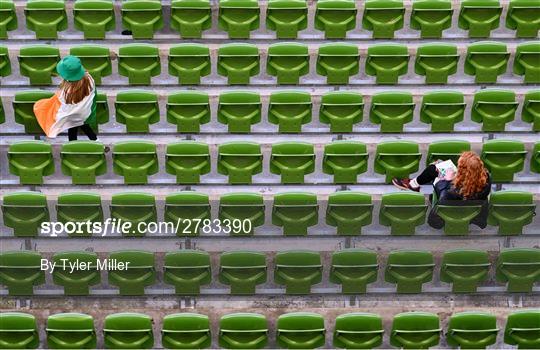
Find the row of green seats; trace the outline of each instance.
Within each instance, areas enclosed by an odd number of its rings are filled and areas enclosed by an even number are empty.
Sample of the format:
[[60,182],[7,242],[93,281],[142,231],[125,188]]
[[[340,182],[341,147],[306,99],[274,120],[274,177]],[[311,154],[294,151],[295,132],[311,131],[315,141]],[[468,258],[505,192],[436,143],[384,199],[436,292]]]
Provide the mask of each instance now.
[[[327,39],[345,38],[348,32],[360,27],[357,23],[357,8],[355,0],[317,0],[314,18],[314,28],[325,33]],[[37,39],[56,39],[59,32],[68,30],[68,18],[64,0],[28,0],[25,7],[26,27],[35,33]],[[170,6],[170,15],[168,19],[171,29],[179,33],[182,38],[201,38],[203,32],[212,28],[212,12],[210,0],[172,0]],[[85,39],[105,39],[106,32],[115,31],[115,14],[113,0],[76,0],[73,6],[74,28],[83,32]],[[219,0],[217,22],[220,29],[226,31],[231,39],[250,38],[250,33],[260,27],[260,8],[258,0]],[[121,8],[122,28],[131,32],[134,39],[152,39],[155,33],[164,27],[163,9],[160,0],[131,0],[122,2]],[[406,9],[402,0],[366,0],[363,5],[362,29],[372,32],[372,38],[394,38],[395,32],[403,28]],[[275,32],[278,39],[297,38],[298,32],[308,28],[308,6],[306,0],[269,0],[266,9],[266,28]],[[451,0],[414,0],[410,16],[410,28],[420,32],[421,38],[441,38],[444,30],[451,28],[454,9]],[[499,0],[463,0],[460,5],[458,27],[468,32],[470,38],[489,37],[492,30],[499,28],[503,9]],[[511,0],[506,11],[506,28],[516,31],[516,37],[537,37],[539,28],[540,4],[535,0]],[[7,32],[18,28],[17,17],[13,0],[3,0],[0,9],[6,18],[0,24],[0,39],[7,39]]]
[[[496,83],[499,76],[506,73],[510,55],[506,44],[498,42],[477,42],[468,45],[464,66],[464,73],[475,77],[476,84]],[[302,77],[310,72],[310,55],[307,45],[296,43],[278,43],[269,46],[266,63],[266,72],[271,76],[276,76],[278,84],[299,84]],[[259,74],[261,54],[257,45],[242,43],[220,45],[218,50],[216,66],[218,75],[227,77],[229,85],[250,83],[250,78]],[[359,45],[343,43],[329,43],[318,46],[316,69],[317,74],[326,77],[328,84],[348,84],[350,77],[359,74]],[[160,53],[157,46],[149,44],[128,44],[120,47],[117,55],[119,75],[127,77],[131,85],[150,85],[152,77],[161,75]],[[376,84],[397,84],[400,76],[407,75],[410,55],[408,46],[400,44],[375,44],[368,48],[365,66],[365,75],[376,77]],[[427,84],[446,84],[449,76],[456,74],[460,57],[456,44],[433,43],[420,46],[416,51],[415,73],[424,77]],[[168,73],[178,78],[179,84],[200,84],[201,78],[211,74],[211,56],[208,46],[200,44],[180,44],[170,48],[168,55]],[[55,66],[60,59],[59,49],[49,45],[30,45],[20,49],[18,57],[20,74],[29,78],[31,85],[51,85],[51,77],[56,74]],[[97,83],[101,84],[101,79],[112,74],[111,52],[107,46],[84,45],[70,48],[70,54],[81,58],[83,65],[92,75]],[[523,82],[529,84],[540,83],[540,41],[521,43],[516,48],[513,66],[513,74],[523,77]],[[0,76],[11,75],[11,65],[7,47],[0,47]]]
[[[59,252],[52,257],[51,262],[57,264],[52,273],[54,284],[62,286],[66,295],[89,295],[89,287],[101,284],[100,264],[107,264],[108,285],[117,287],[121,296],[145,295],[145,288],[162,283],[174,286],[176,295],[199,295],[201,286],[208,286],[214,281],[230,287],[230,293],[236,295],[254,295],[258,286],[269,282],[267,272],[270,266],[264,253],[252,251],[231,251],[220,254],[218,274],[212,274],[211,257],[207,252],[196,250],[183,250],[167,253],[164,258],[162,281],[158,281],[154,253],[147,251],[128,250],[109,253],[107,260],[100,260],[95,252],[79,251]],[[276,253],[273,263],[274,284],[284,287],[286,294],[302,295],[312,293],[312,286],[323,283],[323,266],[320,253],[306,250],[295,250]],[[368,285],[377,281],[379,266],[377,253],[373,251],[353,248],[333,252],[328,282],[339,285],[343,294],[364,294]],[[389,253],[384,273],[384,282],[396,285],[396,293],[421,293],[423,285],[432,281],[436,264],[432,252],[417,250],[397,250]],[[479,285],[487,281],[491,264],[486,251],[461,249],[445,252],[440,265],[440,281],[451,284],[453,293],[476,293]],[[507,292],[530,293],[535,283],[540,281],[540,248],[511,248],[501,250],[496,263],[496,281],[507,285]],[[45,272],[40,268],[41,254],[34,251],[7,251],[0,253],[0,283],[7,287],[11,296],[32,295],[34,287],[45,284]]]
[[[267,317],[261,313],[229,313],[220,317],[217,335],[214,340],[224,349],[260,349],[268,346],[271,330]],[[445,336],[447,344],[458,349],[483,349],[496,343],[499,331],[496,315],[479,311],[467,311],[452,314],[449,318]],[[275,325],[275,338],[276,346],[289,349],[315,349],[326,345],[327,329],[323,315],[309,312],[289,312],[278,316]],[[161,324],[161,345],[167,349],[200,349],[211,348],[213,344],[212,327],[209,317],[203,314],[183,312],[163,316]],[[149,349],[155,346],[153,319],[146,314],[125,312],[106,315],[102,328],[105,349],[123,349],[132,348]],[[381,316],[373,313],[353,312],[336,316],[332,330],[332,344],[333,348],[366,349],[380,347],[383,343],[385,330]],[[397,314],[393,317],[389,341],[393,347],[408,349],[426,349],[439,346],[442,330],[439,316],[433,313],[414,311]],[[51,349],[92,349],[98,346],[94,318],[90,315],[79,313],[59,313],[48,316],[45,327],[47,347]],[[5,337],[0,342],[3,348],[12,349],[26,348],[33,349],[40,346],[38,323],[32,314],[18,312],[5,312],[0,314],[0,324]],[[540,321],[540,310],[526,309],[507,314],[504,332],[504,343],[523,349],[532,349],[540,347],[540,335],[538,328]]]

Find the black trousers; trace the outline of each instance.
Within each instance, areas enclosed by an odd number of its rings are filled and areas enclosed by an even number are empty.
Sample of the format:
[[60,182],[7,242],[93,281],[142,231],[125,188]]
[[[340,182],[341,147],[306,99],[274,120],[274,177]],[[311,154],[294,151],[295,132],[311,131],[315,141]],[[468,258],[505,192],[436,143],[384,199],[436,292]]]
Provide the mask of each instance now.
[[438,172],[435,165],[434,164],[430,164],[427,168],[425,168],[421,174],[416,178],[416,180],[419,185],[432,184],[434,180],[438,177]]
[[75,127],[69,128],[68,131],[68,137],[69,141],[77,140],[78,133],[78,129],[81,128],[81,129],[87,136],[90,140],[97,140],[97,136],[96,135],[92,129],[88,124],[83,124],[83,125]]

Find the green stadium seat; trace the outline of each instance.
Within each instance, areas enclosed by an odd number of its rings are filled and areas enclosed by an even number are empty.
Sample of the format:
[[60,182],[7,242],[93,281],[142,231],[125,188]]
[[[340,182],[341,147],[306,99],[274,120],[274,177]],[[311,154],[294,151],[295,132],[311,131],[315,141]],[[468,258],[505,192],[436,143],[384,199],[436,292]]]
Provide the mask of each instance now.
[[[157,47],[149,44],[129,44],[120,46],[118,56],[118,69],[119,75],[128,77],[130,85],[150,85],[152,76],[157,76],[161,74],[161,69],[159,52]],[[124,3],[133,1],[136,2],[136,0],[125,1]],[[146,1],[153,2],[156,0],[143,0]]]
[[[319,284],[322,280],[322,268],[321,258],[318,252],[301,250],[293,251],[278,252],[275,257],[274,282],[279,285],[285,285],[287,294],[310,294],[312,285]],[[279,340],[279,331],[278,338]]]
[[335,91],[333,92],[329,92],[322,95],[319,113],[319,118],[321,123],[330,125],[330,131],[333,133],[343,133],[352,132],[354,125],[362,121],[364,104],[362,95],[356,92],[340,91]]
[[499,227],[497,232],[501,235],[517,235],[522,234],[524,226],[531,224],[534,217],[536,207],[532,193],[519,191],[507,191],[496,191],[490,195],[489,208],[488,224]]
[[441,38],[443,31],[450,28],[452,24],[452,14],[453,16],[452,2],[448,0],[418,0],[413,2],[410,23],[410,27],[415,30],[419,30],[421,38]]
[[191,191],[184,191],[170,194],[166,197],[165,206],[165,214],[164,212],[165,221],[178,226],[177,236],[198,236],[202,228],[202,221],[206,219],[210,219],[211,212],[208,195]]
[[[266,70],[270,76],[277,76],[277,84],[299,84],[300,78],[301,77],[309,73],[309,55],[308,48],[306,45],[298,43],[277,43],[269,46],[268,51]],[[297,0],[272,0],[275,1],[299,1]]]
[[[0,77],[5,77],[10,75],[11,73],[11,62],[9,56],[8,48],[5,46],[0,46]],[[2,13],[1,9],[0,7],[0,13]]]
[[342,39],[346,37],[348,31],[353,30],[356,26],[356,17],[357,11],[355,1],[351,0],[319,0],[317,2],[314,25],[316,30],[317,29],[325,32],[325,39]]
[[446,160],[450,159],[454,164],[458,164],[458,160],[462,153],[471,150],[471,145],[469,141],[455,140],[439,140],[441,141],[436,141],[429,144],[428,151],[426,159],[426,166],[438,160]]
[[540,28],[540,4],[535,0],[510,0],[506,17],[506,27],[510,29],[516,30],[516,37],[521,38],[536,38],[538,35],[538,31]]
[[182,312],[184,313],[179,313],[167,315],[163,318],[162,329],[162,345],[168,349],[205,349],[210,347],[212,342],[210,325],[208,316],[194,313]]
[[502,11],[502,7],[499,2],[499,0],[465,0],[461,2],[461,7],[458,24],[459,28],[464,30],[468,30],[469,37],[474,38],[486,38],[490,36],[491,31],[499,27],[500,18]]
[[171,47],[169,50],[168,63],[168,71],[169,75],[178,77],[179,84],[186,85],[195,85],[200,84],[201,77],[207,76],[211,73],[210,56],[209,48],[207,46],[198,44],[181,44]]
[[289,91],[279,91],[271,93],[269,102],[268,113],[268,119],[271,124],[278,125],[278,132],[283,133],[300,133],[302,130],[302,125],[307,124],[312,120],[312,109],[311,94],[304,91]]
[[384,141],[386,142],[381,142],[377,145],[375,162],[374,167],[376,173],[386,175],[385,183],[390,183],[393,177],[404,178],[417,171],[420,163],[421,155],[418,144],[410,141]]
[[175,0],[171,2],[171,12],[170,25],[172,29],[180,33],[180,36],[185,39],[192,38],[202,38],[202,32],[211,28],[212,24],[210,1],[208,0]]
[[523,170],[526,154],[525,145],[520,141],[495,139],[485,141],[483,145],[481,157],[486,167],[491,172],[491,178],[493,182],[513,182],[514,174]]
[[121,232],[123,236],[129,237],[144,236],[146,232],[141,232],[137,226],[140,223],[146,223],[146,224],[157,221],[156,206],[154,195],[146,193],[132,192],[125,192],[123,193],[117,193],[112,196],[112,200],[110,206],[110,214],[112,219],[120,220],[124,223],[131,223],[132,226],[129,232]]
[[364,143],[355,141],[336,141],[329,144],[325,145],[324,149],[323,168],[323,173],[333,175],[333,182],[337,184],[357,183],[357,176],[367,171],[368,161],[368,154],[366,146]]
[[426,44],[418,47],[416,52],[415,73],[426,77],[425,82],[428,84],[446,84],[448,80],[448,76],[456,73],[459,59],[459,55],[457,52],[457,46],[452,44]]
[[221,45],[218,50],[218,57],[217,66],[219,75],[227,77],[229,85],[250,84],[250,77],[259,74],[260,68],[259,58],[260,59],[258,47],[255,45],[242,43],[238,44],[229,44]]
[[228,125],[228,131],[231,133],[249,133],[251,130],[251,125],[258,124],[261,120],[261,111],[262,107],[259,92],[236,91],[228,91],[220,94],[219,97],[217,116],[220,123]]
[[422,284],[431,282],[433,275],[433,270],[435,266],[433,257],[431,252],[416,250],[399,250],[390,252],[388,256],[387,265],[385,273],[385,281],[397,285],[397,293],[422,293]]
[[524,83],[529,84],[536,84],[540,83],[540,68],[537,63],[540,59],[540,42],[529,42],[520,44],[517,46],[515,56],[513,67],[513,74],[524,76]]
[[490,266],[488,253],[484,251],[468,249],[455,249],[457,250],[446,251],[443,256],[441,267],[440,277],[441,281],[452,284],[452,293],[475,293],[479,284],[487,280]]
[[168,143],[166,151],[166,170],[168,174],[176,175],[176,184],[199,184],[201,175],[208,174],[211,168],[209,146],[204,143],[193,141],[183,141],[175,143],[169,144]]
[[33,295],[33,287],[45,284],[45,272],[41,268],[41,257],[40,253],[33,251],[4,251],[0,253],[0,284],[6,286],[10,296],[26,296]]
[[307,236],[308,228],[318,224],[318,207],[316,194],[304,192],[288,192],[286,193],[279,193],[274,196],[274,202],[272,210],[272,224],[283,228],[283,234],[287,236]]
[[218,22],[219,28],[227,32],[230,39],[248,39],[250,36],[250,32],[259,28],[260,16],[260,12],[259,5],[257,0],[219,0],[219,7]]
[[276,340],[279,347],[289,349],[313,349],[321,347],[325,345],[325,328],[323,316],[316,313],[306,312],[294,312],[280,315],[277,320],[276,328],[277,328]]
[[362,27],[367,30],[373,32],[372,37],[376,39],[389,39],[394,38],[394,32],[402,28],[403,28],[405,9],[402,0],[366,0],[365,5],[362,23]]
[[348,349],[369,349],[378,347],[382,344],[384,331],[381,318],[378,314],[355,312],[340,315],[336,317],[335,323],[335,327],[333,335],[333,346],[337,348]]
[[105,39],[106,33],[115,29],[115,17],[113,1],[111,0],[76,0],[73,6],[73,15],[75,28],[80,31],[83,31],[84,39],[88,40],[99,39]]
[[109,113],[108,98],[106,94],[100,93],[96,93],[96,119],[95,132],[98,133],[99,127],[99,125],[108,123],[109,121]]
[[397,84],[400,76],[407,74],[409,57],[408,49],[405,45],[395,44],[377,44],[369,47],[365,67],[366,73],[367,75],[376,77],[376,84]]
[[431,124],[431,132],[453,132],[455,124],[463,121],[466,107],[463,93],[458,91],[433,91],[423,95],[420,113],[420,120],[424,123]]
[[8,39],[8,32],[18,29],[17,16],[15,6],[12,0],[5,0],[0,3],[0,12],[2,15],[2,19],[0,22],[0,39]]
[[154,256],[152,252],[131,250],[113,252],[109,254],[109,260],[115,261],[119,264],[124,263],[124,269],[108,269],[108,283],[119,288],[120,295],[127,296],[131,296],[144,295],[144,288],[155,283],[156,275],[154,265]]
[[327,77],[327,84],[348,84],[350,76],[356,75],[359,71],[359,59],[360,55],[357,45],[341,43],[330,43],[319,46],[316,67],[317,74]]
[[498,331],[496,317],[488,313],[473,311],[465,312],[455,313],[450,316],[446,337],[448,345],[456,348],[465,349],[484,349],[488,346],[496,343]]
[[253,313],[234,313],[222,316],[219,323],[219,346],[226,349],[260,349],[266,347],[268,340],[268,323],[266,318],[264,315]]
[[[233,193],[226,193],[221,196],[219,206],[219,219],[223,224],[229,219],[231,228],[229,234],[242,236],[253,235],[256,227],[263,225],[265,220],[265,207],[263,197],[261,194],[248,192],[237,192]],[[249,221],[249,226],[245,226],[246,221]]]
[[39,331],[37,326],[35,317],[30,314],[18,312],[4,312],[0,314],[0,325],[2,336],[0,339],[0,347],[4,349],[36,349],[39,345]]
[[53,96],[53,92],[37,90],[24,91],[16,92],[12,103],[15,122],[24,126],[25,133],[30,134],[43,134],[43,131],[34,114],[33,109],[34,104],[39,100]]
[[[103,222],[104,218],[100,195],[96,193],[82,192],[67,192],[59,195],[56,206],[57,220],[58,221],[65,224],[70,222],[75,223],[84,223],[88,222],[93,223],[99,223]],[[68,232],[68,237],[91,237],[93,234],[93,229],[85,224],[79,229],[72,232]]]
[[165,283],[174,286],[176,295],[199,295],[201,286],[210,284],[212,279],[210,256],[207,252],[196,250],[180,250],[173,252],[168,252],[165,256],[163,270],[163,279]]
[[506,72],[510,54],[507,50],[506,44],[497,42],[476,42],[468,46],[464,69],[465,74],[475,76],[475,83],[479,84],[488,83],[496,83],[498,76]]
[[427,349],[438,345],[440,340],[440,334],[441,330],[439,322],[439,318],[436,314],[424,312],[406,312],[395,315],[393,319],[390,340],[391,345],[398,348],[409,349]]
[[531,90],[526,93],[524,99],[521,114],[522,121],[532,124],[532,131],[536,132],[540,131],[540,90]]
[[38,235],[42,223],[49,221],[49,213],[47,203],[47,199],[44,194],[37,192],[22,191],[9,193],[3,196],[2,208],[4,225],[13,229],[15,237],[32,237]]
[[230,251],[221,254],[220,259],[220,266],[219,279],[220,283],[230,286],[230,293],[236,295],[247,295],[256,293],[256,286],[267,282],[267,274],[266,257],[264,253],[247,251]]
[[337,228],[337,234],[342,235],[353,236],[360,235],[363,226],[370,225],[372,221],[372,213],[373,207],[371,195],[362,192],[344,191],[339,191],[328,195],[328,203],[326,211],[326,224]]
[[114,173],[124,177],[124,183],[129,184],[146,184],[148,181],[148,176],[158,172],[158,164],[156,146],[152,141],[124,141],[114,144],[113,151],[113,165]]
[[21,141],[13,143],[9,146],[7,155],[9,163],[9,169],[10,173],[19,177],[20,184],[27,185],[39,185],[43,184],[43,177],[54,174],[54,162],[51,144],[41,141],[34,140],[30,141]]
[[157,93],[140,90],[134,90],[119,91],[115,100],[116,120],[118,123],[126,125],[126,131],[129,133],[149,133],[149,124],[154,124],[159,122],[160,115],[159,110],[158,98]]
[[514,312],[508,315],[504,334],[504,343],[511,345],[517,345],[518,349],[531,349],[540,347],[540,336],[539,332],[540,326],[540,310],[530,309],[532,310],[523,310]]
[[96,348],[97,340],[94,325],[94,320],[92,316],[80,313],[60,313],[51,315],[47,319],[46,329],[47,337],[47,345],[49,349],[91,349]]
[[218,173],[227,176],[229,184],[248,184],[252,183],[252,177],[256,174],[262,173],[262,165],[263,157],[260,144],[250,142],[226,142],[218,146]]
[[298,32],[307,28],[308,14],[308,10],[306,0],[269,0],[266,15],[266,27],[271,30],[276,32],[276,37],[279,39],[293,39],[297,38]]
[[534,146],[531,157],[530,164],[530,168],[531,172],[538,173],[540,173],[540,142],[537,142]]
[[505,130],[506,123],[512,122],[515,118],[515,114],[518,107],[514,91],[509,90],[485,89],[475,93],[473,105],[471,111],[471,120],[478,123],[482,123],[482,131],[491,132],[501,132]]
[[[84,251],[74,251],[72,252],[62,252],[54,254],[52,259],[56,266],[52,274],[54,284],[63,287],[64,291],[64,295],[75,296],[85,296],[89,294],[89,287],[101,283],[101,272],[97,265],[98,261],[98,257],[97,253]],[[71,264],[76,264],[77,267],[72,270]]]
[[139,313],[120,313],[110,314],[106,316],[103,325],[103,332],[105,348],[112,349],[150,349],[154,346],[154,341],[152,325],[152,320],[149,316]]
[[20,73],[21,75],[29,78],[31,85],[50,85],[52,82],[51,76],[56,75],[56,66],[60,59],[60,53],[58,48],[48,45],[30,45],[21,48],[18,57]]
[[411,92],[405,92],[393,91],[391,92],[380,92],[372,96],[372,100],[370,112],[370,120],[372,123],[381,125],[381,132],[391,132],[396,133],[403,132],[403,128],[405,124],[412,122],[415,106]]
[[112,74],[112,66],[109,49],[108,47],[95,45],[81,45],[70,48],[70,55],[76,56],[81,59],[82,64],[92,77],[96,85],[100,85],[102,81],[102,77],[108,76]]
[[211,115],[210,109],[209,98],[207,93],[199,91],[181,91],[168,96],[166,108],[167,108],[167,120],[169,123],[177,125],[177,132],[186,133],[196,133],[200,132],[200,125],[209,123]]
[[58,31],[63,31],[67,29],[67,15],[64,1],[60,0],[28,0],[24,9],[26,21],[26,27],[30,30],[35,32],[37,39],[57,39]]
[[103,144],[95,141],[70,141],[62,145],[60,153],[61,157],[61,168],[63,174],[72,177],[72,184],[96,184],[96,176],[104,175],[107,171],[107,165],[105,155],[105,149]]
[[503,249],[500,253],[497,261],[496,278],[497,282],[507,284],[507,291],[513,293],[530,293],[535,282],[540,282],[540,249],[536,248],[511,248]]
[[315,167],[315,159],[314,146],[311,144],[300,142],[281,142],[281,143],[273,143],[270,164],[270,170],[272,174],[281,175],[281,183],[285,184],[298,183],[304,183],[304,176],[313,172]]
[[426,217],[427,206],[423,195],[419,193],[406,193],[397,192],[391,193],[383,194],[381,201],[381,206],[379,214],[379,223],[384,226],[391,227],[391,235],[413,235],[417,226],[424,224]]
[[131,32],[134,39],[153,39],[155,31],[157,31],[163,28],[162,6],[160,0],[124,0],[121,7],[122,23],[123,28]]
[[472,221],[481,214],[484,201],[480,200],[471,200],[466,203],[456,200],[447,200],[438,202],[436,195],[434,193],[432,203],[435,203],[433,211],[443,222],[444,235],[467,235],[471,232],[469,226],[475,221]]
[[362,294],[366,293],[367,284],[373,283],[377,281],[378,270],[379,266],[377,260],[377,254],[373,251],[368,250],[351,248],[337,251],[332,254],[332,258],[329,282],[341,285],[341,292],[344,294]]

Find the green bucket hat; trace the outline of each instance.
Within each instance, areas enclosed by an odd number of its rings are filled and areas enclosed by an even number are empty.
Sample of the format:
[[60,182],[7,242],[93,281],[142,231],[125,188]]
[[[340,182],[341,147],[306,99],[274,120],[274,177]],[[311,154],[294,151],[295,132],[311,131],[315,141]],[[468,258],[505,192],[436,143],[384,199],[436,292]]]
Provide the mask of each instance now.
[[72,55],[68,55],[61,60],[57,65],[56,69],[58,73],[64,80],[72,82],[81,80],[85,75],[85,70],[81,63],[80,59],[77,57]]

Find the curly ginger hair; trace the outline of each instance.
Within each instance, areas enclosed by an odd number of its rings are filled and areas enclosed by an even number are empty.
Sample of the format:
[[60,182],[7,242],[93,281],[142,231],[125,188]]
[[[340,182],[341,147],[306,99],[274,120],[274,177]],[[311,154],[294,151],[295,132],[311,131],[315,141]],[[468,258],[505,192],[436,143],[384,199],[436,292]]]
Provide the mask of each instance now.
[[471,151],[467,151],[462,153],[458,161],[457,169],[458,168],[456,176],[453,181],[453,185],[464,198],[467,199],[474,195],[482,191],[488,181],[488,173],[481,158],[475,153]]

